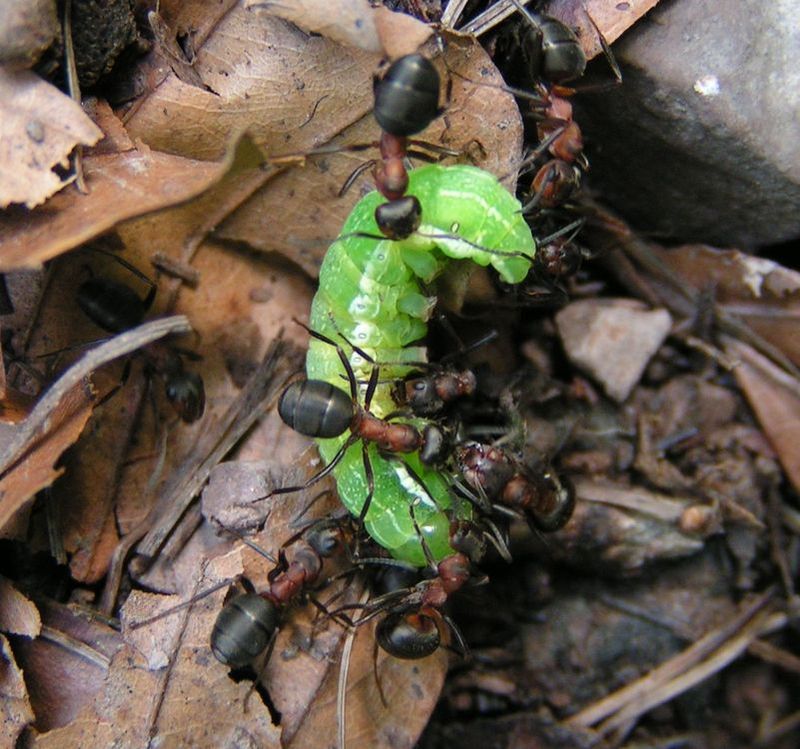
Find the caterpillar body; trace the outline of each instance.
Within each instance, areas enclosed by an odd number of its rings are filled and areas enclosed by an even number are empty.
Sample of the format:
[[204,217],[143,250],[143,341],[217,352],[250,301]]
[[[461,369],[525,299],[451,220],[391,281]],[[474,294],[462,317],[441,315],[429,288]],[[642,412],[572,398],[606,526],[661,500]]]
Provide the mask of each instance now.
[[[382,377],[372,400],[371,412],[383,418],[396,409],[391,393],[392,383],[413,371],[413,362],[426,361],[426,349],[421,343],[437,298],[430,293],[435,280],[453,260],[493,266],[505,282],[518,283],[525,278],[536,252],[536,243],[520,211],[520,203],[489,173],[475,167],[430,165],[411,171],[407,193],[416,196],[422,205],[422,223],[417,232],[401,240],[379,239],[374,210],[385,199],[376,191],[368,194],[354,207],[339,237],[329,249],[321,266],[319,290],[312,304],[310,327],[336,340],[341,334],[380,364]],[[422,567],[427,563],[420,533],[437,562],[454,552],[449,542],[451,518],[470,519],[472,505],[453,496],[447,475],[421,463],[416,453],[396,459],[386,456],[372,443],[367,449],[373,475],[373,496],[364,522],[369,535],[395,558]],[[351,446],[333,471],[341,501],[352,514],[359,515],[367,497],[369,485],[360,444]],[[307,377],[342,387],[346,375],[334,347],[312,339],[306,363]],[[348,437],[317,440],[323,460],[329,463]],[[348,356],[359,382],[368,379],[372,365],[354,351]],[[410,419],[420,427],[425,421]]]

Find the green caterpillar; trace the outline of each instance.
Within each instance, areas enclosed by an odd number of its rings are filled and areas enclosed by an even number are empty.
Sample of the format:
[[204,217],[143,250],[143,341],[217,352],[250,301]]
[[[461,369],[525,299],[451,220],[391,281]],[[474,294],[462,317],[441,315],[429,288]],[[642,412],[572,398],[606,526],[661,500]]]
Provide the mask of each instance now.
[[[381,364],[381,381],[372,400],[371,412],[382,418],[397,409],[391,395],[391,383],[414,371],[413,362],[428,360],[423,341],[436,300],[429,292],[434,281],[453,260],[493,266],[506,283],[520,283],[526,276],[536,251],[536,243],[521,213],[520,203],[489,173],[475,167],[430,165],[411,171],[407,194],[416,196],[422,207],[422,223],[417,232],[402,240],[379,239],[373,211],[385,199],[377,191],[369,193],[354,207],[339,237],[329,249],[321,266],[319,290],[313,301],[309,327],[336,340],[340,333]],[[374,476],[374,494],[365,519],[366,532],[397,559],[422,567],[427,563],[415,520],[436,562],[453,553],[449,540],[451,516],[470,519],[473,506],[451,495],[449,477],[421,463],[415,453],[398,459],[383,456],[373,443],[367,448]],[[359,516],[368,492],[361,445],[353,444],[333,471],[341,501],[352,514]],[[312,339],[306,363],[307,378],[326,381],[340,388],[346,386],[345,374],[334,347]],[[347,438],[347,434],[335,438],[316,440],[324,461],[329,463]],[[353,351],[348,358],[359,381],[367,381],[372,365]]]

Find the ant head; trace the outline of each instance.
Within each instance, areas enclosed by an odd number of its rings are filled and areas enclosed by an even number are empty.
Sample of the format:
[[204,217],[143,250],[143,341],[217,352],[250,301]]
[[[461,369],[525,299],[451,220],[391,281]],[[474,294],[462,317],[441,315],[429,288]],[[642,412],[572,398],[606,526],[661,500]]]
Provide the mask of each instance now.
[[423,445],[419,452],[420,461],[425,465],[442,465],[448,458],[451,452],[452,446],[452,442],[450,436],[444,428],[434,423],[430,423],[425,426],[423,430]]
[[320,557],[329,558],[337,554],[344,547],[344,534],[343,527],[338,523],[332,522],[328,523],[326,522],[312,527],[309,531],[306,539],[308,543]]
[[408,237],[418,229],[421,223],[422,209],[419,201],[414,195],[408,195],[401,198],[384,203],[378,206],[375,211],[375,220],[382,234],[388,238],[394,240],[404,239]]
[[450,543],[453,548],[464,555],[472,562],[477,564],[485,556],[487,545],[485,532],[478,527],[474,522],[459,520],[451,522],[450,535]]
[[435,381],[432,377],[421,377],[405,381],[405,396],[407,404],[415,414],[422,415],[431,415],[439,413],[445,404],[437,393]]

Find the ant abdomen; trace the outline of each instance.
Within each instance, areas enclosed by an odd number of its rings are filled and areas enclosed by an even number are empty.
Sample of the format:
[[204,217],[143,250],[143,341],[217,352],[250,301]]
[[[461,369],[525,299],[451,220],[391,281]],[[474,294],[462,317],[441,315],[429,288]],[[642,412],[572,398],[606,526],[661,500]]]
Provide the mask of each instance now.
[[391,65],[382,79],[376,83],[374,114],[375,118],[382,130],[396,136],[406,136],[418,133],[425,129],[440,113],[438,104],[440,85],[439,75],[432,63],[421,54],[411,54],[400,58]]
[[120,333],[139,325],[147,312],[146,302],[127,285],[101,276],[95,276],[81,283],[77,292],[77,303],[81,310],[94,324],[110,333]]
[[439,648],[441,637],[435,619],[423,613],[411,612],[404,613],[395,612],[389,614],[379,622],[376,628],[376,638],[380,647],[390,655],[399,659],[421,659],[433,654]]
[[211,649],[217,659],[227,666],[238,668],[248,665],[261,653],[266,649],[278,626],[278,610],[274,603],[255,593],[244,593],[233,599],[222,608],[215,622],[210,639]]
[[354,412],[353,401],[347,393],[325,381],[317,380],[301,380],[290,384],[281,396],[278,407],[279,414],[285,423],[300,434],[320,438],[328,438],[340,436],[347,430],[353,420]]

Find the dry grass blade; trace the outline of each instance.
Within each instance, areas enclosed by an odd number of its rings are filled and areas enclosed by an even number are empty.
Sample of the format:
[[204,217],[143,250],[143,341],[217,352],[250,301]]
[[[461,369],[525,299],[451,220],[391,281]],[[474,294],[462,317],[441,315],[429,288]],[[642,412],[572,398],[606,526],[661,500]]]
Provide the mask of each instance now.
[[654,707],[667,701],[689,689],[723,668],[742,654],[754,640],[766,632],[784,626],[787,620],[784,615],[763,610],[770,600],[773,593],[768,592],[745,606],[737,617],[710,632],[693,645],[641,678],[573,715],[564,723],[576,727],[589,727],[603,721],[597,729],[603,735],[626,726]]
[[[211,470],[265,412],[276,398],[286,377],[299,367],[299,352],[289,353],[288,344],[278,338],[269,348],[258,370],[213,430],[209,429],[205,440],[198,446],[197,453],[205,456],[199,466],[195,465],[190,469],[178,470],[174,481],[164,489],[161,501],[157,507],[160,517],[158,525],[147,534],[137,550],[141,555],[148,558],[154,557],[207,479]],[[196,462],[196,457],[190,456],[189,461]]]

